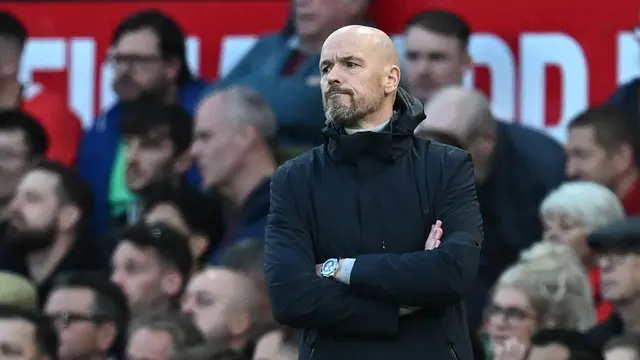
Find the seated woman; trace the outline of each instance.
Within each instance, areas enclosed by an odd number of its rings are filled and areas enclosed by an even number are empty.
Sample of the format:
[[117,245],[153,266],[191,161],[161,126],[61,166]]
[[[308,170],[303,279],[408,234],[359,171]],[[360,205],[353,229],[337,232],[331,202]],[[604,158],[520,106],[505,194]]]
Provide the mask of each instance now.
[[584,331],[592,327],[596,321],[596,316],[588,278],[581,263],[571,248],[566,245],[548,242],[541,242],[534,245],[522,254],[520,260],[504,272],[497,281],[490,304],[486,310],[487,332],[491,356],[494,360],[511,359],[515,356],[504,357],[505,351],[521,353],[522,358],[530,345],[531,336],[540,329],[557,328]]
[[600,297],[600,275],[592,254],[587,244],[587,235],[592,232],[624,218],[625,214],[621,203],[616,195],[606,187],[595,183],[583,181],[567,182],[549,194],[541,204],[540,211],[545,228],[542,240],[563,243],[573,248],[588,272],[597,313],[598,322],[602,322],[610,316],[614,307]]

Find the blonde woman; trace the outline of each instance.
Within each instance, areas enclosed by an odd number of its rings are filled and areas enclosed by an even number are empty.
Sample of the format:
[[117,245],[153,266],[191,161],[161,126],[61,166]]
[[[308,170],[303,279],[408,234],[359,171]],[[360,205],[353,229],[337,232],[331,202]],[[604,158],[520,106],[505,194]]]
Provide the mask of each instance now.
[[584,331],[592,327],[597,321],[588,277],[581,263],[571,248],[563,244],[547,242],[539,242],[523,253],[519,261],[503,273],[497,283],[489,306],[486,311],[487,321],[487,332],[490,347],[493,351],[495,360],[521,360],[529,346],[530,339],[534,332],[543,328],[554,328],[573,329]]
[[600,275],[592,254],[587,244],[587,235],[592,232],[624,218],[625,214],[619,199],[612,191],[601,185],[592,182],[582,181],[573,181],[564,184],[549,194],[543,201],[540,207],[540,212],[545,228],[542,240],[563,243],[574,249],[588,273],[592,290],[592,296],[596,305],[598,321],[602,322],[608,318],[613,310],[613,306],[600,297]]

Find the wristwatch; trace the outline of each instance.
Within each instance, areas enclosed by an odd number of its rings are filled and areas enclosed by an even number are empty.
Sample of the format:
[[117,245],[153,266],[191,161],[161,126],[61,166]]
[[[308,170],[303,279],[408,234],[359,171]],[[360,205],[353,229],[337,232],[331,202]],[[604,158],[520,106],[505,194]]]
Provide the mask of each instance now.
[[339,264],[339,259],[337,258],[332,258],[325,261],[322,266],[321,272],[320,272],[322,276],[326,278],[330,278],[334,277],[338,270]]

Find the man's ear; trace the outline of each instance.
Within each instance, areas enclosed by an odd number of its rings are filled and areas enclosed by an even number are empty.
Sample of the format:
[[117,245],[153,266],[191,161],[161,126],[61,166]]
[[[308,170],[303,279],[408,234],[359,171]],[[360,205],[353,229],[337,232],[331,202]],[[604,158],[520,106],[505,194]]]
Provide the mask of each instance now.
[[57,215],[58,217],[58,223],[59,229],[63,232],[69,232],[76,228],[80,220],[81,216],[81,211],[77,206],[73,205],[63,205],[59,210]]
[[397,90],[400,84],[400,70],[398,66],[394,65],[391,66],[385,79],[384,88],[385,94],[389,94]]
[[189,151],[185,151],[185,152],[174,159],[173,168],[174,173],[180,175],[185,173],[191,168],[193,159],[192,158]]

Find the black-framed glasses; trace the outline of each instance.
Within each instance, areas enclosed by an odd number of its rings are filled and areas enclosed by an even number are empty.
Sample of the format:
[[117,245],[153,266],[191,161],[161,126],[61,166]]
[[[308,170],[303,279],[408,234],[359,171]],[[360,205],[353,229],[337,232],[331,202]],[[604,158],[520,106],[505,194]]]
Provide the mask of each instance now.
[[139,54],[118,54],[112,53],[108,54],[106,60],[109,65],[116,67],[126,67],[127,69],[140,70],[145,70],[149,65],[158,63],[163,60],[161,56],[157,55]]
[[512,323],[521,322],[527,319],[532,319],[535,317],[530,312],[524,309],[514,306],[510,306],[502,307],[496,304],[491,304],[486,310],[486,315],[487,319],[498,316],[502,316],[507,322]]
[[61,328],[67,328],[75,323],[80,322],[90,322],[96,324],[100,324],[109,320],[109,317],[103,315],[89,314],[84,314],[69,312],[59,312],[61,313],[48,314],[49,318],[56,327]]

